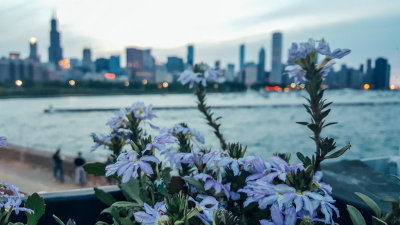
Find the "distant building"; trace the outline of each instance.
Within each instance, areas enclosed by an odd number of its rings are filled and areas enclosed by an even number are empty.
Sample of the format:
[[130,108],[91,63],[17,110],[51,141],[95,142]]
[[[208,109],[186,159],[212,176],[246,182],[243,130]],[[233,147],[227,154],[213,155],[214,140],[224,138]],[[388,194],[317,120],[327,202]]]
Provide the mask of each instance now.
[[0,60],[0,81],[4,81],[13,82],[16,80],[33,80],[35,81],[43,79],[42,74],[42,68],[40,63],[36,61],[28,59],[29,60],[23,60],[15,57],[11,57],[8,59],[4,58]]
[[258,62],[257,77],[257,82],[260,83],[264,83],[266,81],[265,76],[265,53],[264,48],[261,48],[259,54]]
[[61,47],[60,34],[57,30],[57,20],[54,16],[51,20],[50,40],[49,55],[49,62],[53,64],[58,68],[58,62],[63,59],[63,51]]
[[244,84],[249,85],[251,85],[257,83],[257,74],[258,66],[254,62],[250,62],[245,64],[245,69]]
[[376,89],[389,89],[390,81],[390,66],[388,63],[387,59],[381,58],[379,58],[375,60],[375,67],[373,77],[373,88]]
[[143,80],[154,81],[155,79],[155,61],[151,54],[151,49],[145,49],[145,50],[134,48],[127,48],[126,55],[127,53],[127,67],[130,71],[132,79],[136,80],[137,81]]
[[194,47],[193,45],[189,45],[187,48],[187,65],[193,66],[194,64]]
[[239,66],[240,72],[243,72],[245,68],[245,46],[243,43],[241,46],[240,44],[239,55]]
[[108,72],[109,70],[109,66],[110,62],[109,61],[111,60],[104,58],[99,58],[95,60],[95,70],[97,73],[104,72]]
[[158,83],[166,82],[171,83],[173,82],[173,76],[172,74],[168,72],[166,65],[156,65],[155,76],[155,82]]
[[29,59],[34,60],[32,61],[37,61],[38,63],[39,59],[37,48],[37,42],[36,38],[32,37],[30,40],[29,44],[30,48]]
[[366,72],[364,78],[364,82],[365,84],[369,84],[371,85],[373,81],[372,82],[374,71],[372,67],[372,61],[371,59],[367,59],[366,70]]
[[122,71],[120,64],[120,57],[118,56],[111,56],[109,62],[109,72],[112,73],[117,74],[115,75],[119,75],[123,72]]
[[235,81],[235,65],[233,64],[229,64],[227,65],[226,76],[225,74],[226,78],[226,81],[232,82]]
[[169,73],[179,73],[183,71],[184,70],[184,66],[182,58],[177,57],[173,56],[171,56],[167,58],[167,62],[166,66]]
[[80,60],[76,58],[70,58],[69,60],[71,69],[75,69],[81,66]]
[[217,70],[220,70],[221,69],[220,66],[220,60],[216,60],[215,63],[214,67],[216,71]]
[[92,58],[91,49],[87,48],[84,48],[83,50],[82,67],[85,73],[86,72],[92,72],[93,70],[93,63]]
[[272,40],[272,65],[270,77],[269,79],[270,83],[277,84],[281,84],[282,82],[282,33],[273,33]]
[[143,69],[143,54],[141,49],[133,48],[127,48],[126,51],[126,56],[127,68],[138,70]]

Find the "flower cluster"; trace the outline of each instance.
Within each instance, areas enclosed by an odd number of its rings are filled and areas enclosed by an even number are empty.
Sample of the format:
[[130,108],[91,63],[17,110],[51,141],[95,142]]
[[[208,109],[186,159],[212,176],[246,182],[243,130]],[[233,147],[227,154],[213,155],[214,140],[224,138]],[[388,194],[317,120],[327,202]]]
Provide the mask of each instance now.
[[[317,68],[321,70],[322,76],[326,76],[335,63],[332,59],[340,59],[345,56],[351,52],[349,49],[336,49],[331,51],[329,44],[323,39],[319,40],[315,40],[311,38],[306,42],[300,43],[292,43],[289,53],[288,61],[289,65],[285,69],[285,70],[289,76],[294,78],[296,83],[302,83],[306,81],[306,74],[310,66],[315,67],[316,54],[324,55],[325,57],[321,64],[317,65]],[[308,65],[306,58],[310,57],[312,61],[312,65]]]
[[1,184],[0,182],[0,210],[3,209],[7,212],[12,211],[13,211],[17,214],[19,214],[19,212],[24,212],[33,213],[33,210],[23,207],[21,207],[22,201],[22,199],[25,195],[19,192],[19,188],[14,185],[2,182]]
[[[143,131],[143,124],[156,117],[151,106],[146,106],[142,103],[135,103],[129,110],[121,110],[107,124],[113,129],[110,136],[95,136],[96,143],[104,144],[113,152],[114,162],[104,166],[106,176],[117,181],[128,201],[110,203],[112,215],[116,224],[123,224],[128,220],[133,220],[137,223],[149,225],[164,224],[235,224],[288,225],[317,223],[334,224],[334,218],[339,216],[338,210],[334,205],[335,201],[332,197],[332,187],[322,181],[323,175],[318,164],[324,159],[337,157],[349,148],[345,148],[335,153],[330,153],[334,148],[329,139],[317,140],[322,149],[317,149],[317,157],[310,158],[298,153],[301,164],[290,164],[290,155],[278,154],[267,160],[257,155],[245,156],[247,148],[239,144],[228,143],[224,138],[219,128],[218,117],[214,118],[210,108],[206,103],[206,80],[217,80],[218,72],[197,64],[193,69],[182,73],[179,79],[183,84],[196,85],[196,94],[198,98],[198,109],[202,112],[220,143],[220,148],[205,147],[205,138],[198,132],[183,122],[170,128],[160,129],[158,135],[152,136]],[[294,44],[290,50],[290,61],[297,64],[299,73],[304,73],[305,77],[299,79],[313,79],[305,85],[315,85],[315,91],[320,91],[321,78],[331,59],[344,57],[350,51],[339,49],[331,51],[329,45],[323,40],[316,42],[311,40],[300,45]],[[325,60],[319,65],[315,65],[315,57],[317,53],[325,55]],[[122,218],[114,216],[128,213],[128,217],[123,218],[125,222],[118,222]],[[314,122],[319,122],[316,126],[320,126],[322,119],[313,115]],[[129,142],[131,149],[124,148]],[[92,169],[100,168],[97,163]],[[327,115],[326,111],[317,115]],[[322,102],[320,106],[327,107]]]
[[193,68],[189,68],[184,71],[177,80],[180,82],[184,85],[189,84],[189,88],[191,88],[196,84],[200,84],[205,87],[206,85],[206,81],[216,82],[221,75],[221,73],[217,70],[207,67],[203,65],[199,65],[199,66],[198,70],[193,71],[195,70]]

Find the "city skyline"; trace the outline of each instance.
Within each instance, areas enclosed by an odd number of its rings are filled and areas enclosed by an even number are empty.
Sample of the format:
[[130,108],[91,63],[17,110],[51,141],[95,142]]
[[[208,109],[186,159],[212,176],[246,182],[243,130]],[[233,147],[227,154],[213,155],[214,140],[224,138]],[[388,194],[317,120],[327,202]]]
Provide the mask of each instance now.
[[[223,68],[229,63],[233,63],[238,66],[239,53],[236,48],[242,43],[246,45],[246,57],[245,62],[257,62],[259,50],[263,47],[266,51],[266,58],[271,60],[271,37],[273,32],[277,30],[283,32],[282,62],[286,62],[287,50],[291,42],[305,41],[309,36],[318,39],[323,37],[330,43],[332,48],[340,47],[352,49],[352,53],[344,63],[356,68],[368,58],[384,57],[388,59],[391,65],[391,73],[395,84],[400,84],[400,56],[398,31],[392,27],[398,27],[400,16],[395,13],[400,4],[394,1],[389,1],[385,4],[378,4],[378,1],[369,0],[366,5],[360,5],[361,8],[374,13],[364,13],[356,12],[350,16],[342,12],[340,18],[334,19],[329,19],[317,16],[325,13],[327,17],[334,12],[317,6],[313,6],[316,12],[314,16],[319,22],[313,22],[306,26],[301,26],[297,24],[307,18],[303,15],[311,12],[308,8],[304,13],[294,11],[295,6],[306,7],[309,3],[303,5],[296,1],[292,3],[279,4],[272,0],[269,8],[256,10],[255,16],[246,17],[248,13],[237,11],[239,6],[245,5],[254,12],[255,5],[264,6],[262,2],[252,1],[244,3],[221,1],[218,6],[224,5],[228,7],[228,18],[222,22],[218,19],[212,23],[207,20],[197,29],[202,32],[214,30],[223,24],[227,30],[230,25],[231,32],[222,37],[220,33],[211,32],[201,35],[203,38],[190,38],[175,41],[176,34],[171,34],[171,38],[158,38],[170,40],[171,44],[162,44],[151,40],[147,43],[133,39],[125,44],[118,35],[111,39],[119,43],[107,42],[102,42],[103,38],[101,35],[89,38],[78,38],[73,36],[86,32],[77,33],[87,26],[85,21],[77,26],[68,14],[69,4],[57,2],[53,4],[43,1],[28,4],[24,0],[16,3],[6,2],[3,10],[6,14],[0,16],[1,18],[9,17],[10,12],[16,12],[15,17],[19,12],[29,9],[35,8],[38,12],[33,12],[32,19],[38,21],[31,28],[23,30],[24,20],[16,22],[11,29],[5,25],[5,32],[9,31],[11,37],[0,36],[0,56],[7,56],[10,51],[19,51],[23,57],[28,57],[27,43],[31,37],[36,37],[38,44],[38,53],[43,61],[48,58],[45,49],[49,47],[49,20],[51,16],[51,7],[56,8],[59,21],[58,28],[62,35],[61,45],[64,49],[64,58],[81,58],[83,48],[88,47],[92,49],[93,58],[106,57],[117,55],[121,55],[121,64],[125,65],[124,53],[126,48],[130,46],[136,46],[142,49],[151,48],[157,61],[166,62],[167,56],[177,56],[186,59],[187,51],[187,45],[191,44],[195,46],[195,62],[203,61],[211,65],[216,60],[220,60]],[[293,13],[299,21],[295,22],[286,21],[288,16],[284,12]],[[178,20],[169,26],[172,32],[185,22]],[[152,36],[150,31],[140,31],[138,36],[145,37]],[[269,18],[273,18],[267,29],[259,29],[267,26],[262,21]],[[337,8],[343,4],[343,0],[336,3],[329,3],[332,8]],[[174,1],[169,5],[182,4],[183,10],[189,6],[179,1]],[[99,9],[95,17],[101,23],[100,15],[103,10]],[[266,60],[266,70],[271,70],[271,61]],[[79,7],[78,13],[91,4],[87,3]],[[116,27],[122,26],[126,23],[119,19]],[[190,27],[185,27],[180,33],[194,29]],[[161,28],[152,32],[165,33]],[[355,38],[348,38],[342,34],[347,33]],[[149,6],[138,5],[139,8],[148,9]],[[100,6],[92,4],[94,11]],[[152,21],[146,21],[147,26],[152,25]],[[95,31],[96,25],[87,31]],[[102,27],[107,28],[110,24],[105,23]],[[129,36],[130,30],[122,33]],[[109,17],[108,19],[115,22],[115,18]],[[338,62],[337,70],[342,62]],[[42,19],[47,19],[43,25]],[[122,7],[117,4],[114,8]],[[170,17],[165,19],[170,22]],[[208,25],[211,30],[206,30]],[[105,2],[99,5],[105,6]],[[181,15],[187,15],[186,11]],[[106,36],[110,34],[104,31]],[[348,8],[343,11],[349,12]],[[366,29],[367,23],[370,28]],[[359,36],[368,37],[363,39]],[[360,29],[360,24],[364,24]]]

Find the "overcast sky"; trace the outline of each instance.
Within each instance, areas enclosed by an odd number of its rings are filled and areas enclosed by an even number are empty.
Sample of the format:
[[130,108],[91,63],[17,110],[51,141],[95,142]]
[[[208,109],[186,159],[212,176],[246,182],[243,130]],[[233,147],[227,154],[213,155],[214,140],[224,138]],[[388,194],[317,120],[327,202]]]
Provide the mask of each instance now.
[[186,45],[190,43],[195,44],[195,62],[204,61],[211,64],[217,59],[221,60],[222,67],[229,63],[239,64],[239,44],[244,43],[246,47],[246,61],[257,61],[258,52],[262,46],[267,50],[267,70],[271,65],[271,36],[274,31],[281,31],[283,35],[283,61],[286,61],[288,46],[295,41],[304,41],[311,37],[318,39],[324,37],[330,44],[332,48],[351,48],[353,53],[336,63],[344,63],[357,68],[369,58],[386,57],[392,67],[392,82],[400,86],[400,0],[337,0],[333,1],[317,0],[112,0],[2,0],[0,8],[0,56],[7,56],[10,51],[20,52],[24,58],[28,55],[28,45],[30,37],[37,37],[42,62],[48,60],[49,33],[51,16],[54,10],[59,20],[59,27],[65,58],[76,57],[81,58],[83,47],[91,47],[94,57],[108,57],[112,54],[120,55],[124,66],[126,57],[124,49],[128,46],[153,49],[153,54],[157,61],[165,62],[168,55],[186,57]]

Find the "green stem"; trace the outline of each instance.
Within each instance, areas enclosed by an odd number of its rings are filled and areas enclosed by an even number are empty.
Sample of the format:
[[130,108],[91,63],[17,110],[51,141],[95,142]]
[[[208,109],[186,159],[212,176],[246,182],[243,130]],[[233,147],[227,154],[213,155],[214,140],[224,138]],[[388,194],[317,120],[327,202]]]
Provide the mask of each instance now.
[[197,97],[198,101],[198,108],[200,112],[202,112],[210,127],[211,126],[214,130],[214,134],[216,135],[220,142],[221,148],[224,150],[228,149],[228,146],[220,130],[220,124],[217,123],[218,118],[216,119],[213,118],[213,114],[210,109],[211,107],[206,105],[206,92],[205,88],[201,84],[197,84],[196,86],[195,84],[195,93]]

